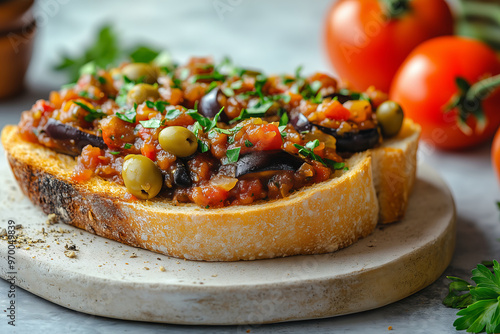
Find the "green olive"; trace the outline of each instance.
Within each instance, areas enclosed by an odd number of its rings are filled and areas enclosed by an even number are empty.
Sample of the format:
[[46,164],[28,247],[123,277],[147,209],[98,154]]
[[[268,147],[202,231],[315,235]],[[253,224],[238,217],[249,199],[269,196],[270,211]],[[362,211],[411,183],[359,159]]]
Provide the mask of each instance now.
[[157,87],[147,84],[142,83],[136,85],[128,92],[127,97],[127,103],[131,105],[135,104],[140,104],[147,100],[156,100],[160,98],[160,96]]
[[402,126],[404,117],[404,113],[400,105],[393,101],[386,101],[379,106],[376,111],[376,116],[384,137],[390,137],[394,136],[398,134]]
[[146,157],[141,155],[129,155],[125,157],[122,169],[122,177],[126,187],[129,192],[136,197],[142,199],[150,199],[156,196],[161,190],[163,183],[163,177],[161,172],[157,165],[153,161]]
[[122,70],[122,74],[128,78],[133,81],[139,81],[150,84],[154,84],[157,80],[158,74],[157,69],[153,66],[149,64],[143,63],[132,63],[125,66]]
[[158,140],[162,148],[166,151],[168,151],[178,157],[186,157],[191,155],[195,153],[197,149],[198,145],[197,139],[193,132],[184,127],[180,126],[171,126],[162,130],[159,134]]

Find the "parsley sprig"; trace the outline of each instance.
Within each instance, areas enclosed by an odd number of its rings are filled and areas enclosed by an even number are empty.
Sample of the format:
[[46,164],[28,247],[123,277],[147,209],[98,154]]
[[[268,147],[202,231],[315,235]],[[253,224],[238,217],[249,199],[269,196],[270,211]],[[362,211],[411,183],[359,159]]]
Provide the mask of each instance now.
[[305,157],[317,161],[321,163],[325,166],[330,167],[336,170],[346,169],[345,163],[336,162],[330,159],[324,159],[314,153],[314,149],[319,146],[320,143],[318,139],[308,142],[304,147],[298,144],[294,144],[295,147],[299,149],[299,153]]
[[[199,114],[196,107],[194,110],[190,110],[186,113],[190,116],[196,121],[194,125],[192,130],[196,137],[200,137],[199,136],[200,131],[207,133],[211,131],[212,129],[216,128],[218,120],[224,108],[221,109],[212,120],[203,116],[203,115]],[[206,152],[211,148],[203,141],[198,138],[198,148],[202,154]]]
[[107,116],[107,114],[103,112],[99,109],[94,109],[83,103],[78,101],[74,101],[72,102],[88,112],[90,113],[88,114],[84,117],[85,121],[90,122],[94,121],[96,119],[100,119]]
[[162,54],[158,51],[148,46],[135,46],[130,49],[123,46],[112,26],[106,24],[98,32],[94,43],[86,48],[82,54],[75,56],[64,55],[59,63],[53,69],[66,72],[71,82],[76,82],[81,74],[86,73],[95,74],[96,68],[106,68],[119,62],[120,60],[129,59],[135,62],[141,62],[148,63],[158,58]]
[[500,265],[495,259],[492,263],[492,271],[483,264],[478,264],[476,268],[472,270],[472,280],[476,283],[476,287],[462,279],[451,276],[446,277],[452,281],[449,286],[449,293],[443,301],[447,307],[462,308],[457,314],[459,317],[453,324],[457,330],[467,330],[467,332],[478,333],[483,332],[485,329],[487,333],[496,333],[500,332]]

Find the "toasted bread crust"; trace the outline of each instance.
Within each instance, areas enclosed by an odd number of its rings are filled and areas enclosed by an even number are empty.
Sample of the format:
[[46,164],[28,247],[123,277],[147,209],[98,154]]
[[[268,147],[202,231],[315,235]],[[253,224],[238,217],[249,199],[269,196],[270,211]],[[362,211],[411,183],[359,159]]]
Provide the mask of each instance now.
[[94,177],[87,183],[76,183],[71,180],[71,174],[75,165],[75,160],[39,145],[26,142],[19,137],[18,128],[14,126],[6,126],[2,132],[2,142],[15,177],[24,193],[47,214],[56,213],[62,221],[113,240],[172,256],[195,260],[218,261],[253,260],[303,254],[317,254],[331,252],[349,245],[372,232],[377,224],[379,208],[372,175],[372,160],[370,151],[358,154],[347,161],[349,171],[337,172],[336,178],[298,191],[287,198],[274,201],[262,202],[247,206],[237,206],[218,209],[204,209],[192,204],[176,206],[164,199],[159,198],[149,201],[125,201],[125,187]]
[[384,141],[382,146],[373,150],[373,170],[375,186],[380,207],[379,216],[379,223],[385,224],[394,222],[402,219],[407,208],[409,197],[415,181],[416,174],[418,141],[420,136],[420,126],[409,119],[405,119],[402,129],[396,137]]

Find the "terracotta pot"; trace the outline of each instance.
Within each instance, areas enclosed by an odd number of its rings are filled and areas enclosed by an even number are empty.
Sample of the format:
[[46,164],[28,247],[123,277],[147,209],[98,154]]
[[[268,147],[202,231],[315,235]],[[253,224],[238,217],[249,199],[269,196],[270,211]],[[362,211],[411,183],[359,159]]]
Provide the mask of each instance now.
[[31,58],[36,27],[33,11],[33,6],[34,0],[0,0],[0,98],[5,98],[19,93],[24,88],[24,78]]

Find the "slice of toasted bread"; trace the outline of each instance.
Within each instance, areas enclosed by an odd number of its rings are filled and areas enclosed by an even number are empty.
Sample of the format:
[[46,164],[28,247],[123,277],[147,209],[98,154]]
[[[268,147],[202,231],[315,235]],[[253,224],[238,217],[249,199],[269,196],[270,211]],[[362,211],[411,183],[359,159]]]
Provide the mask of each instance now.
[[[87,183],[75,183],[70,179],[76,163],[73,158],[59,154],[42,146],[23,141],[20,137],[16,126],[7,126],[3,129],[1,139],[14,175],[24,193],[47,214],[54,213],[63,221],[101,236],[134,246],[181,258],[211,261],[228,261],[261,259],[303,254],[317,254],[334,251],[347,246],[372,232],[377,223],[379,215],[379,202],[384,211],[380,217],[399,217],[403,214],[414,177],[415,168],[414,159],[419,128],[411,122],[407,122],[401,135],[378,149],[357,154],[346,162],[349,171],[337,171],[334,178],[301,190],[284,199],[260,202],[247,206],[235,206],[218,209],[205,209],[193,204],[173,205],[170,201],[159,198],[148,201],[125,201],[126,188],[95,176]],[[392,180],[407,175],[413,179],[394,185]],[[385,177],[385,173],[402,170],[413,168],[395,176]],[[377,170],[372,173],[372,152],[375,158]],[[394,206],[391,201],[397,200],[399,204]],[[396,166],[401,160],[406,164]],[[378,189],[379,201],[374,188]],[[397,213],[391,212],[396,207]]]

